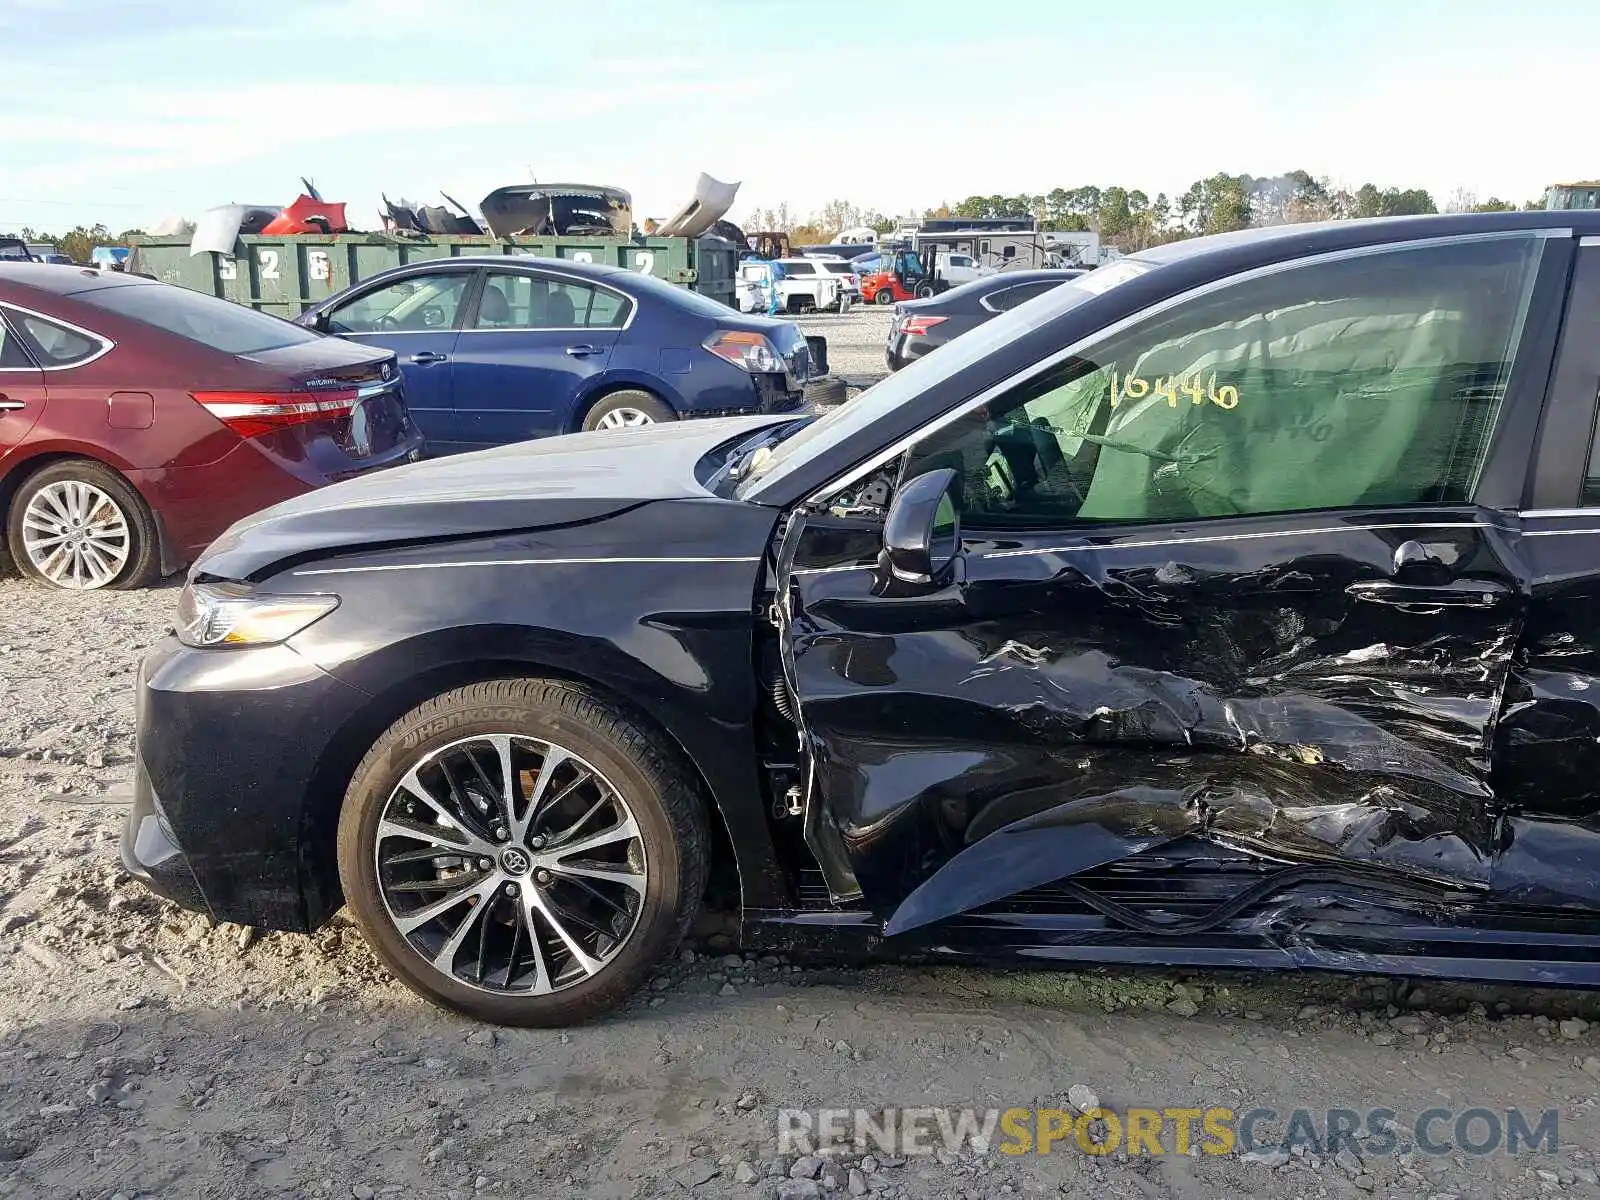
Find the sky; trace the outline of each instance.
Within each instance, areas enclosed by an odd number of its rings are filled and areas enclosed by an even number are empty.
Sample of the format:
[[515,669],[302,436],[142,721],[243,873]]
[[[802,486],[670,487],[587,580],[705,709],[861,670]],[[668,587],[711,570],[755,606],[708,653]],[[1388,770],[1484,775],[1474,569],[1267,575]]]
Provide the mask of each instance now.
[[441,189],[472,207],[494,187],[530,181],[608,183],[633,192],[636,218],[664,218],[690,198],[699,172],[742,185],[732,217],[785,202],[802,215],[837,197],[893,216],[980,194],[1115,184],[1174,195],[1216,170],[1267,176],[1302,168],[1340,184],[1429,188],[1442,205],[1456,189],[1525,202],[1553,182],[1600,176],[1600,3],[1595,0],[1131,0],[1016,0],[994,5],[923,0],[456,0],[0,0],[0,232],[104,223],[114,232],[225,203],[288,204],[308,175],[327,199],[348,201],[353,225],[375,227],[380,194],[436,203]]

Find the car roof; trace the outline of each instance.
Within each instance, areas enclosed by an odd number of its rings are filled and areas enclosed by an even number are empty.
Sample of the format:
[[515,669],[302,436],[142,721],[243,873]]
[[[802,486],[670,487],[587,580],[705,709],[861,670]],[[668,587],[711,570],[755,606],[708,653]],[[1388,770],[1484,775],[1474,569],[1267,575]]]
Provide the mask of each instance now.
[[1535,210],[1499,213],[1440,214],[1338,220],[1259,227],[1170,242],[1125,257],[1159,266],[1217,253],[1248,250],[1271,251],[1276,242],[1299,241],[1298,252],[1308,254],[1354,246],[1403,240],[1410,235],[1429,238],[1530,229],[1569,229],[1581,236],[1600,234],[1600,210]]
[[937,309],[951,304],[958,305],[970,302],[974,304],[996,292],[1016,286],[1040,282],[1065,284],[1088,273],[1078,268],[1054,268],[995,272],[963,283],[927,298],[905,302],[904,306],[922,310]]
[[0,283],[27,287],[57,295],[70,295],[109,287],[149,285],[158,281],[144,277],[74,265],[30,262],[0,261]]
[[611,279],[621,276],[630,276],[639,274],[614,265],[575,261],[571,259],[516,254],[512,255],[466,255],[455,257],[414,261],[365,278],[361,282],[366,283],[382,275],[410,271],[461,266],[475,267],[530,268],[557,270],[574,276]]

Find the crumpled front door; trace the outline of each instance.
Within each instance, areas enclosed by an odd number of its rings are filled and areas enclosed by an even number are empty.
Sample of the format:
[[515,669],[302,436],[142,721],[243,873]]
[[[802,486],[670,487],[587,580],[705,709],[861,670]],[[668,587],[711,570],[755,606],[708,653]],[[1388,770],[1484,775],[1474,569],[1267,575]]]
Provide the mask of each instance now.
[[[1473,891],[1487,888],[1495,822],[1487,752],[1526,594],[1509,518],[1464,506],[1452,509],[1212,520],[1195,527],[1145,526],[1130,534],[1014,535],[988,542],[969,532],[954,583],[926,594],[890,595],[874,582],[875,522],[816,514],[786,540],[785,657],[814,764],[807,832],[838,900],[860,894],[895,933],[973,909],[1182,837],[1195,835],[1284,864],[1323,864],[1374,879]],[[1419,552],[1446,569],[1423,588],[1408,582],[1407,561]]]

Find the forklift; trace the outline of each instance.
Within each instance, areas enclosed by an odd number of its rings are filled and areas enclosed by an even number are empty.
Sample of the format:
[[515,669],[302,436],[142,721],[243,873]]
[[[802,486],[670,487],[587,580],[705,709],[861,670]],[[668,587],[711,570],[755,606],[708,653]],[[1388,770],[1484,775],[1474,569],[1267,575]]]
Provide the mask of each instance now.
[[862,298],[864,302],[886,305],[918,298],[928,298],[949,289],[949,282],[938,276],[935,269],[935,251],[930,249],[921,253],[910,249],[898,249],[889,258],[889,265],[861,276]]

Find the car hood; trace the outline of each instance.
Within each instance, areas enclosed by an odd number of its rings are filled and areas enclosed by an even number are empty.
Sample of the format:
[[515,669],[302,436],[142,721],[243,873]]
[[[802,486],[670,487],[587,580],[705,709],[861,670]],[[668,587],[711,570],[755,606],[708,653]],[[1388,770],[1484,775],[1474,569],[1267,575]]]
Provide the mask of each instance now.
[[231,526],[194,564],[191,575],[246,581],[279,564],[354,548],[480,536],[510,530],[526,530],[593,521],[650,501],[709,496],[696,477],[696,465],[709,450],[766,426],[794,419],[790,415],[692,420],[633,429],[561,436],[396,467],[336,484],[268,508]]

